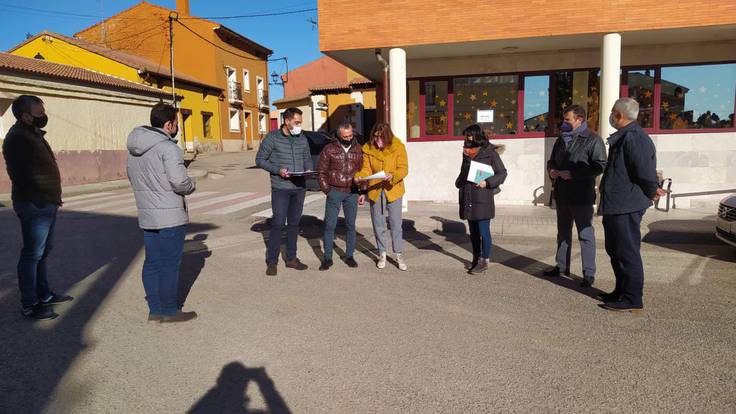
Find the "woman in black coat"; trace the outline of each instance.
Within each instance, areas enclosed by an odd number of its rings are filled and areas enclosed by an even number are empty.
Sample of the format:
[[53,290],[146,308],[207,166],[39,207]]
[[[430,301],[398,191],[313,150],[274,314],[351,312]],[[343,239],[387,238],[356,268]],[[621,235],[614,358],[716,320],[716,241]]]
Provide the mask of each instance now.
[[[501,148],[490,143],[487,137],[479,125],[475,124],[466,128],[463,132],[465,136],[462,165],[455,184],[459,191],[459,208],[460,218],[468,221],[473,249],[473,259],[470,271],[471,275],[486,272],[490,258],[492,240],[490,230],[490,220],[494,218],[495,214],[494,195],[500,191],[499,186],[506,180],[507,172],[499,154]],[[493,168],[494,175],[478,183],[467,180],[471,161],[489,165]]]

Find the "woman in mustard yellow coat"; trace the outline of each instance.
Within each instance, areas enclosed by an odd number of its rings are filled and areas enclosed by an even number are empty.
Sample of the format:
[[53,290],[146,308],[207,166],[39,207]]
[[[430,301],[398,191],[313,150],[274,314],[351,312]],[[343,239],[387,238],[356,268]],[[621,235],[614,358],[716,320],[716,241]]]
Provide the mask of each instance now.
[[402,224],[402,201],[405,193],[404,180],[408,173],[408,159],[406,149],[403,143],[393,134],[389,125],[385,123],[378,123],[373,127],[368,141],[363,147],[363,167],[355,176],[356,182],[366,185],[365,178],[381,172],[385,172],[385,178],[367,180],[367,194],[370,205],[371,216],[379,257],[377,267],[382,270],[386,265],[387,250],[385,237],[386,223],[385,216],[388,214],[393,250],[396,255],[396,261],[400,270],[407,270],[407,266],[404,258]]

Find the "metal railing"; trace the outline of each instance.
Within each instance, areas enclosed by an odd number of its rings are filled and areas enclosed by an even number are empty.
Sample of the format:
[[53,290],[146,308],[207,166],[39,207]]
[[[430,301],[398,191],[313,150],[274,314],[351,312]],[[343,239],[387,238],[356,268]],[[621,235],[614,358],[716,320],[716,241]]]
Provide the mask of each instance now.
[[268,93],[264,90],[259,88],[257,96],[258,102],[258,107],[261,108],[265,108],[269,107],[269,100]]
[[243,97],[242,86],[240,82],[232,81],[228,82],[228,86],[229,98],[231,102],[243,102]]

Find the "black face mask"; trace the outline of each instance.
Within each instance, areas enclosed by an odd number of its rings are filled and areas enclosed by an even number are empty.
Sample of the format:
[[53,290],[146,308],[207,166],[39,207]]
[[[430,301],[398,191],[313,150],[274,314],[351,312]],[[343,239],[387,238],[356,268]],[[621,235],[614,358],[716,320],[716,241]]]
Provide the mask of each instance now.
[[42,115],[44,116],[36,117],[34,115],[32,123],[35,127],[40,129],[43,128],[47,125],[48,121],[48,116],[46,115]]
[[346,141],[340,138],[339,140],[342,146],[346,148],[350,147],[352,144],[352,139],[348,141]]
[[179,131],[178,126],[177,129],[171,134],[170,135],[170,136],[172,139],[176,137],[177,136]]
[[482,145],[472,140],[465,140],[464,143],[464,147],[467,148],[475,148],[480,146]]

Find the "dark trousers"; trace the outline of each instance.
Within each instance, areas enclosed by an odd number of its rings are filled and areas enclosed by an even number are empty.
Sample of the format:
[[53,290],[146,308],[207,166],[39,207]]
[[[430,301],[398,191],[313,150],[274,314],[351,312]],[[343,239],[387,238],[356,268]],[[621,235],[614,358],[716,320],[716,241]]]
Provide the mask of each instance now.
[[47,300],[52,293],[48,285],[46,260],[51,250],[58,206],[54,204],[48,204],[40,208],[30,202],[16,200],[13,204],[14,211],[20,220],[23,243],[17,268],[22,307],[27,307],[35,305],[41,300]]
[[183,249],[186,232],[186,225],[156,230],[144,230],[145,261],[143,267],[142,278],[150,314],[170,316],[177,313],[179,309],[178,300],[178,289],[180,268],[183,254]]
[[486,219],[484,220],[468,220],[470,234],[474,258],[483,257],[481,258],[489,259],[491,253],[492,239],[490,231],[490,219]]
[[634,305],[642,305],[644,273],[640,250],[641,244],[641,237],[640,226],[645,210],[633,213],[616,215],[603,215],[603,222],[605,237],[605,247],[610,258],[616,281],[615,293],[622,295],[624,300]]
[[306,190],[302,189],[286,190],[278,190],[272,189],[272,217],[270,233],[267,248],[266,260],[267,264],[277,264],[279,256],[281,244],[281,240],[284,227],[287,229],[287,235],[286,256],[287,260],[292,260],[296,258],[297,254],[297,242],[299,230],[299,224],[302,215]]
[[346,258],[353,257],[356,243],[356,229],[355,225],[358,207],[358,194],[338,191],[333,189],[328,194],[326,199],[324,220],[325,224],[324,241],[324,260],[332,260],[333,251],[334,235],[341,206],[344,212],[345,221],[347,229],[346,242]]
[[583,275],[587,277],[594,277],[596,272],[595,255],[596,257],[596,249],[594,228],[592,222],[594,210],[592,205],[583,205],[557,204],[556,208],[557,218],[557,243],[556,264],[562,273],[570,270],[572,236],[572,230],[573,224],[575,224],[581,249]]

